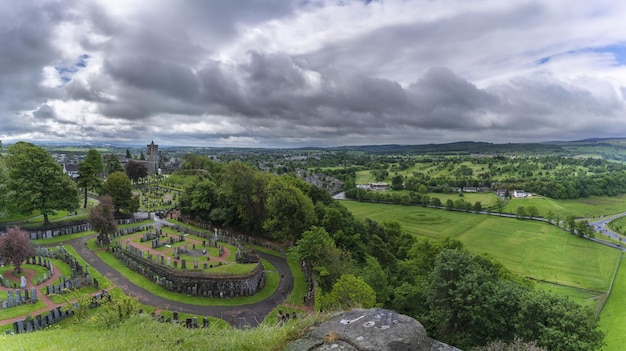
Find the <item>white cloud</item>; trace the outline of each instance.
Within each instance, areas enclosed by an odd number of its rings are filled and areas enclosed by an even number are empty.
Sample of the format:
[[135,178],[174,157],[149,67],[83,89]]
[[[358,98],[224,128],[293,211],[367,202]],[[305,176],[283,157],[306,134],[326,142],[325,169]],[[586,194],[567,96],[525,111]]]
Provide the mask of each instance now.
[[133,141],[143,135],[160,143],[181,144],[280,146],[446,142],[459,140],[518,141],[613,136],[626,132],[624,92],[626,88],[626,3],[611,1],[444,0],[328,1],[188,1],[183,3],[155,0],[148,8],[142,1],[32,1],[0,6],[0,41],[5,49],[0,57],[0,134],[3,139],[110,140]]

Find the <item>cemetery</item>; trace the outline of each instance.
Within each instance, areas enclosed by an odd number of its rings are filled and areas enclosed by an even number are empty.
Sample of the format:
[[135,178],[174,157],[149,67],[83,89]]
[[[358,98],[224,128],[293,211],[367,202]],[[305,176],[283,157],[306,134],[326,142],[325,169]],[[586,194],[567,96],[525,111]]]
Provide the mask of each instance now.
[[[251,296],[265,287],[266,277],[262,263],[256,254],[240,245],[236,240],[231,244],[221,241],[217,229],[211,237],[206,232],[203,237],[178,231],[182,227],[168,228],[164,226],[154,231],[139,232],[113,241],[109,249],[127,267],[147,277],[152,281],[168,290],[195,296],[226,298],[224,297]],[[230,236],[222,234],[222,238],[233,242]]]

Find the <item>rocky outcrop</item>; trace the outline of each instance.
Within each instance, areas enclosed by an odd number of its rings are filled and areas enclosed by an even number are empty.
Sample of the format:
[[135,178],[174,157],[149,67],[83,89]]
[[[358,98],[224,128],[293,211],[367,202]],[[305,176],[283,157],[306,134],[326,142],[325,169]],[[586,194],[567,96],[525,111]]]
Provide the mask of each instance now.
[[405,315],[398,314],[392,311],[383,309],[356,309],[349,312],[343,312],[307,332],[306,335],[290,344],[285,350],[290,351],[415,351],[462,351],[454,347],[442,343],[427,336],[425,329],[418,321]]

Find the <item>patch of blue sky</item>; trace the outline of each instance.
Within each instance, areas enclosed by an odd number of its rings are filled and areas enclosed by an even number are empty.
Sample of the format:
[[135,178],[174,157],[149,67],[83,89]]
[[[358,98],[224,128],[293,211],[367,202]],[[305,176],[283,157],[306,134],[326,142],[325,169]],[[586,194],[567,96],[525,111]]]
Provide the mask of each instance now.
[[613,56],[617,66],[626,65],[626,43],[622,44],[614,44],[605,46],[585,48],[581,49],[568,51],[550,56],[543,57],[535,61],[536,64],[541,65],[548,63],[553,58],[560,56],[575,54],[580,53],[604,53],[609,54]]
[[59,86],[62,86],[70,82],[74,74],[78,72],[81,69],[87,67],[88,61],[91,56],[84,54],[79,56],[75,64],[71,66],[55,66],[55,69],[60,79],[63,83]]

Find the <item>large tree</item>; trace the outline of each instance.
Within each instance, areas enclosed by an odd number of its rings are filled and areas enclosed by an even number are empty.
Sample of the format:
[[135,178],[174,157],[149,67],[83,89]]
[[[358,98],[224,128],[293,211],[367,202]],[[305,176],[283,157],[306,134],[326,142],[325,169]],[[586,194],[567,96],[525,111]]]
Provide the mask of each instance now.
[[102,156],[95,148],[88,151],[86,158],[78,165],[79,174],[78,181],[79,186],[84,190],[84,203],[83,207],[87,209],[88,190],[98,190],[99,186],[101,186],[101,180],[100,176],[104,170],[104,165]]
[[115,219],[115,208],[113,204],[113,198],[109,195],[103,195],[99,197],[99,204],[90,208],[88,220],[94,230],[99,233],[98,240],[100,244],[106,244],[110,243],[110,239],[115,233],[117,229],[117,225]]
[[63,173],[61,166],[42,148],[31,143],[19,142],[9,147],[6,161],[9,171],[9,195],[11,202],[20,213],[27,214],[38,209],[44,218],[44,224],[49,224],[49,215],[58,210],[67,210],[72,211],[78,208],[78,188],[71,178]]
[[341,276],[338,281],[334,283],[330,292],[321,296],[320,301],[320,309],[326,311],[331,311],[344,310],[354,308],[374,308],[376,301],[376,293],[362,278],[349,274]]
[[111,154],[108,159],[107,163],[106,164],[106,175],[110,175],[116,172],[125,172],[125,170],[119,159],[117,155]]
[[139,207],[139,200],[132,192],[132,185],[130,180],[126,174],[121,172],[115,172],[108,177],[102,187],[102,195],[107,194],[111,196],[117,213],[124,212],[128,214],[133,214]]
[[315,274],[320,286],[323,290],[328,292],[341,275],[350,273],[351,269],[351,258],[349,253],[336,247],[335,243],[325,229],[320,227],[313,227],[309,230],[304,232],[302,236],[298,241],[292,252],[298,259],[306,264]]
[[146,177],[148,173],[147,172],[147,168],[146,164],[130,160],[127,164],[126,167],[126,173],[131,180],[135,183],[136,183],[142,178]]
[[267,194],[266,205],[267,216],[263,224],[263,228],[267,231],[272,239],[279,240],[297,240],[302,234],[306,230],[315,223],[316,219],[313,203],[299,188],[293,185],[284,177],[275,177],[271,179],[266,191]]
[[[0,218],[7,216],[9,212],[9,205],[10,203],[8,198],[9,190],[9,178],[8,171],[5,164],[4,159],[0,153]],[[0,151],[1,149],[1,143],[0,145]]]
[[25,259],[34,255],[34,250],[30,244],[29,233],[17,227],[8,228],[6,235],[0,236],[0,256],[5,264],[12,263],[15,267],[15,272],[19,274],[22,270],[21,266]]
[[566,298],[542,291],[534,291],[525,285],[521,285],[502,267],[486,258],[474,255],[458,249],[448,249],[440,253],[430,274],[429,282],[423,295],[428,308],[427,317],[428,332],[438,339],[463,349],[469,349],[474,346],[483,345],[495,340],[510,342],[519,337],[527,341],[536,341],[539,346],[552,350],[597,350],[601,345],[604,337],[590,308],[581,306]]

